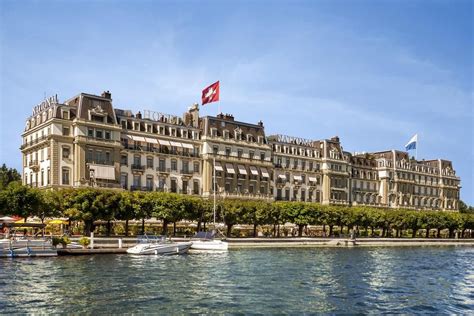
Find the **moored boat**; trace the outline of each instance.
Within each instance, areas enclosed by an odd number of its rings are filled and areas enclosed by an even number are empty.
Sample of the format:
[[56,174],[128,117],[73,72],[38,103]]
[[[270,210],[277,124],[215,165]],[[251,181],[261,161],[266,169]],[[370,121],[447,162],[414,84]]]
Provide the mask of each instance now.
[[185,254],[190,248],[193,242],[179,242],[167,241],[164,237],[160,238],[144,235],[146,236],[140,236],[138,240],[138,244],[126,250],[128,254],[141,255],[164,255]]
[[228,244],[226,241],[218,240],[214,239],[214,233],[212,232],[198,232],[194,238],[198,240],[193,240],[192,243],[191,250],[208,251],[227,251],[228,249]]

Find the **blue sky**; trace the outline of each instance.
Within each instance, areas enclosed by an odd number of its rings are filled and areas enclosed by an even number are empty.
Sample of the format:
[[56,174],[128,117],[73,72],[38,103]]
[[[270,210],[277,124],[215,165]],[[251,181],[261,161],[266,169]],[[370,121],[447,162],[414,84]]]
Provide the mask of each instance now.
[[[221,107],[223,112],[233,113],[237,120],[253,122],[263,119],[267,134],[278,133],[314,139],[340,136],[344,149],[350,151],[375,151],[402,148],[414,133],[419,133],[418,158],[452,160],[462,183],[461,197],[469,204],[474,205],[473,146],[473,1],[203,1],[4,1],[0,3],[0,107],[0,162],[21,169],[20,136],[32,108],[46,96],[57,93],[61,101],[81,92],[98,94],[104,90],[111,90],[115,107],[136,110],[149,109],[179,115],[191,104],[199,101],[201,89],[217,80],[221,81]],[[203,108],[202,114],[217,114],[217,104]]]

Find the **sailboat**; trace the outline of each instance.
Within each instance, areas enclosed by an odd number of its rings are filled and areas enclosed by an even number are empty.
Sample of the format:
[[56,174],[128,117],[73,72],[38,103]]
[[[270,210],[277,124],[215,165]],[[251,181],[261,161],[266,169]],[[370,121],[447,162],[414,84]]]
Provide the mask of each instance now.
[[[218,240],[214,239],[215,235],[215,231],[210,232],[198,232],[194,238],[198,240],[194,240],[191,246],[191,250],[208,251],[228,251],[228,244],[226,241]],[[215,156],[212,164],[214,164],[213,173],[213,179],[214,177],[213,186],[213,195],[214,193],[213,200],[213,227],[216,228],[216,181]]]

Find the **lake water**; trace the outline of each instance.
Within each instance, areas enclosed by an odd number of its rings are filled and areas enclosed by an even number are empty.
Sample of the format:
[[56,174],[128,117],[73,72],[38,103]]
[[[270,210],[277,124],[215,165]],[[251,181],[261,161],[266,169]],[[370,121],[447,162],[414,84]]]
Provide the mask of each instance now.
[[474,309],[474,247],[439,247],[355,248],[254,249],[234,250],[220,254],[194,254],[166,257],[153,256],[105,255],[35,259],[0,259],[0,313],[109,313],[145,313],[164,314],[201,313],[286,314],[315,313],[435,313],[470,314]]

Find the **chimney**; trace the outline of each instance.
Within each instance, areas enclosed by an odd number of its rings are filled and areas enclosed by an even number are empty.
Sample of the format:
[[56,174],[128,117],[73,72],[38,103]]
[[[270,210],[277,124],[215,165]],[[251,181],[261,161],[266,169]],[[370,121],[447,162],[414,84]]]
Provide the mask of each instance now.
[[331,141],[339,143],[340,141],[338,136],[335,136],[330,139]]
[[138,119],[142,119],[142,115],[140,111],[136,114],[136,118]]
[[261,119],[258,123],[258,126],[263,127],[264,125],[263,126],[263,122]]
[[112,100],[111,99],[111,94],[109,90],[102,92],[101,96],[104,98]]

